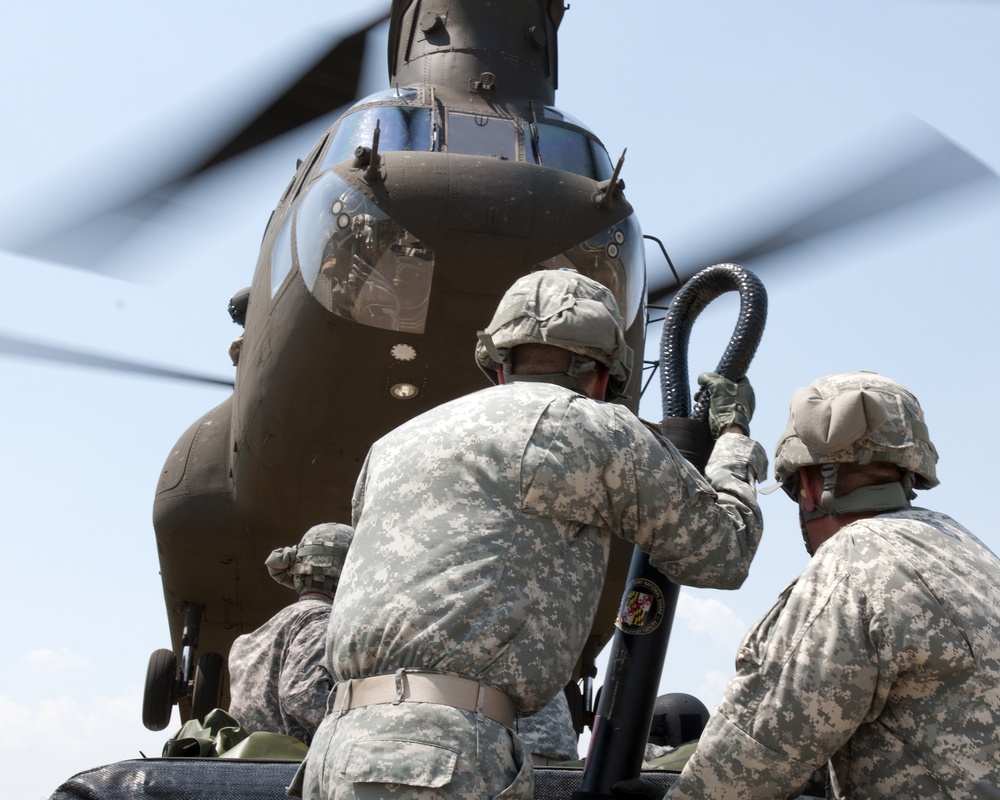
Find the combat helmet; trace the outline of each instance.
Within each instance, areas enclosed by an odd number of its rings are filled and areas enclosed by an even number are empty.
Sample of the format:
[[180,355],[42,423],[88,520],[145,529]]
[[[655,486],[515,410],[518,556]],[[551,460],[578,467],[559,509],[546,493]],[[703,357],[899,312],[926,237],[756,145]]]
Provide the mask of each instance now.
[[707,707],[695,696],[683,693],[670,693],[656,697],[648,741],[655,745],[676,748],[683,744],[697,739],[701,736],[710,716]]
[[[835,515],[859,511],[879,512],[905,508],[914,497],[913,489],[928,489],[938,484],[935,465],[939,457],[930,439],[920,404],[910,390],[896,381],[869,371],[858,371],[819,378],[794,393],[791,400],[788,426],[778,442],[775,454],[775,474],[783,489],[797,502],[799,493],[798,467],[823,464],[824,485],[819,510],[803,515],[806,521],[827,514]],[[839,465],[845,463],[868,464],[874,462],[886,462],[899,466],[903,473],[902,482],[862,487],[842,497],[834,497]]]
[[277,548],[268,557],[265,563],[272,578],[279,583],[294,589],[300,594],[307,592],[320,592],[331,596],[335,593],[345,559],[353,537],[354,529],[347,525],[336,523],[322,523],[309,529],[296,547]]
[[[485,331],[480,331],[476,354],[477,363],[492,381],[497,382],[496,367],[501,366],[506,379],[542,381],[574,388],[576,376],[592,370],[597,362],[607,367],[610,374],[608,397],[622,396],[631,374],[633,353],[625,341],[623,321],[614,295],[606,286],[571,269],[538,270],[518,279],[505,294]],[[512,347],[531,343],[552,345],[570,351],[574,356],[569,369],[565,375],[512,375],[510,353]]]

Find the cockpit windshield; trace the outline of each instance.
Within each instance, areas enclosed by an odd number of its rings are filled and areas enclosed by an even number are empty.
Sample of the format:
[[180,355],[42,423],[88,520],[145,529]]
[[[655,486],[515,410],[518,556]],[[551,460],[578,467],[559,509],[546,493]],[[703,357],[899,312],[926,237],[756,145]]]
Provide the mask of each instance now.
[[510,119],[450,111],[448,115],[447,148],[449,152],[471,155],[489,156],[506,160],[524,160],[519,155],[519,130],[514,121]]
[[[293,217],[286,221],[276,241],[272,262],[272,292],[276,292],[291,267],[291,253],[295,254],[305,284],[322,305],[338,315],[372,327],[422,334],[426,325],[436,253],[376,205],[373,201],[341,179],[331,167],[353,157],[358,146],[370,147],[377,122],[380,133],[380,152],[446,150],[452,153],[523,161],[526,157],[542,165],[604,181],[612,175],[611,162],[601,143],[580,123],[550,106],[531,112],[532,121],[446,110],[444,125],[415,88],[385,92],[365,99],[340,120],[312,181],[300,197]],[[609,286],[618,301],[626,326],[630,326],[643,308],[644,258],[641,232],[634,214],[536,266],[550,269],[570,267]]]
[[301,273],[312,294],[328,309],[341,316],[372,327],[421,334],[425,326],[434,265],[434,252],[331,171],[322,175],[310,186],[297,211],[293,235]]
[[427,151],[432,149],[430,114],[430,108],[411,105],[417,98],[417,92],[411,89],[398,92],[390,91],[370,96],[359,103],[356,110],[348,113],[339,123],[319,170],[323,171],[348,158],[352,158],[358,146],[370,147],[377,121],[380,131],[379,148],[383,151]]
[[434,116],[430,106],[421,104],[420,92],[415,89],[399,89],[376,94],[364,99],[340,121],[318,171],[323,171],[353,156],[358,146],[371,147],[376,123],[380,129],[379,151],[445,151],[458,154],[486,156],[508,160],[529,161],[602,181],[611,177],[612,163],[603,146],[582,123],[550,106],[541,107],[533,120],[448,110],[444,120]]
[[[291,246],[280,238],[275,247],[294,249],[304,283],[323,306],[338,315],[372,327],[411,333],[423,333],[426,324],[436,253],[381,210],[376,205],[332,172],[326,172],[311,184],[301,200],[294,218]],[[543,269],[573,268],[611,288],[618,302],[626,327],[631,325],[643,307],[643,240],[634,214],[582,242],[538,264]]]

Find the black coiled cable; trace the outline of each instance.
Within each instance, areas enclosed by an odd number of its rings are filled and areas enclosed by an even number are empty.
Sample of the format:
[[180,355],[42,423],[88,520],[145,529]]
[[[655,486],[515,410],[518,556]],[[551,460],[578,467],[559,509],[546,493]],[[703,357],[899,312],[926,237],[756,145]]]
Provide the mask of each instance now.
[[691,331],[695,320],[708,304],[726,292],[737,290],[740,295],[740,309],[735,329],[715,371],[730,380],[738,381],[745,376],[763,333],[767,312],[767,296],[763,285],[756,276],[739,265],[727,263],[709,267],[699,272],[682,287],[673,300],[664,321],[661,337],[661,394],[664,419],[682,417],[706,420],[708,413],[707,398],[701,397],[692,412],[688,370],[688,349]]

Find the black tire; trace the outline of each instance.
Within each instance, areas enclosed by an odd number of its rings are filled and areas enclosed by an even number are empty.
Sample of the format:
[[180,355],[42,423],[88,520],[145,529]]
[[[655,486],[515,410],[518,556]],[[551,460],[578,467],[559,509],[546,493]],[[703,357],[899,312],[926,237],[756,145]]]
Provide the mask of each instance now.
[[220,654],[212,652],[206,652],[200,656],[195,673],[192,692],[192,718],[201,720],[211,711],[220,706],[221,698],[223,666],[223,660]]
[[158,649],[151,654],[147,669],[143,701],[142,718],[144,726],[151,731],[162,731],[169,724],[173,705],[176,699],[176,680],[177,658],[173,651],[166,649]]

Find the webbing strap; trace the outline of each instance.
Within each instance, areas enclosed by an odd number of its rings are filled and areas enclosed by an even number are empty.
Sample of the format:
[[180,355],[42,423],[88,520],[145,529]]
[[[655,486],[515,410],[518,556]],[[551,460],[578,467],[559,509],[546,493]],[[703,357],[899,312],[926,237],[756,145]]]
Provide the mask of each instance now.
[[424,672],[401,669],[395,673],[351,680],[338,683],[332,713],[343,714],[351,710],[371,705],[411,703],[430,703],[449,706],[482,715],[508,727],[512,726],[516,718],[516,707],[512,698],[499,689],[479,681],[452,674]]

